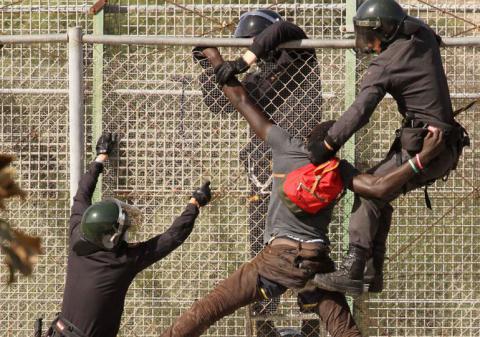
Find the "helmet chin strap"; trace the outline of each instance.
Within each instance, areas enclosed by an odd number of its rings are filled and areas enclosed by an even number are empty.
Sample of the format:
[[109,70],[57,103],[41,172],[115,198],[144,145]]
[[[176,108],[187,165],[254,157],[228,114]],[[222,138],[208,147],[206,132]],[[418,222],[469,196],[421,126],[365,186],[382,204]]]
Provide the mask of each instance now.
[[397,26],[394,32],[390,37],[386,38],[382,37],[380,46],[382,51],[386,50],[391,43],[396,39],[405,20],[407,17],[407,15],[404,16],[404,17]]

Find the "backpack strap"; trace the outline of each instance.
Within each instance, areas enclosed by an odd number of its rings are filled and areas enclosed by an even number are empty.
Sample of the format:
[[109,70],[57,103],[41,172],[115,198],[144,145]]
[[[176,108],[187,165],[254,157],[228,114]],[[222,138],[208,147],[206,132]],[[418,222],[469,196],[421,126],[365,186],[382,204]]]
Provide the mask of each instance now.
[[319,171],[323,170],[322,175],[329,172],[334,170],[338,167],[340,162],[339,162],[338,158],[334,158],[332,159],[319,165],[314,171],[316,173]]

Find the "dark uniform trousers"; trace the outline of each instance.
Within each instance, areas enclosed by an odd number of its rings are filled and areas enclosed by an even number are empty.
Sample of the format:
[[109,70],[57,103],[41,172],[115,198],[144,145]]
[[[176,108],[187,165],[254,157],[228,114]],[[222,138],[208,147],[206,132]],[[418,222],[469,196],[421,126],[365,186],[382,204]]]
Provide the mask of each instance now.
[[[457,149],[453,147],[448,147],[419,174],[410,181],[401,189],[382,200],[376,199],[367,199],[356,195],[350,220],[349,229],[350,243],[368,249],[373,249],[375,254],[385,254],[387,238],[391,223],[393,208],[389,203],[402,194],[420,187],[427,185],[432,181],[446,176],[455,165],[458,160],[459,155]],[[383,175],[397,168],[398,162],[396,156],[400,154],[390,152],[386,159],[368,172],[375,175]],[[407,151],[403,150],[401,153],[403,163],[412,157]]]
[[[267,297],[279,296],[289,288],[294,289],[302,289],[315,273],[331,272],[334,267],[333,262],[328,255],[329,251],[328,247],[319,245],[317,249],[306,249],[299,246],[295,248],[289,245],[267,245],[255,258],[244,264],[226,279],[219,284],[211,293],[199,300],[195,301],[191,308],[184,312],[161,336],[166,337],[192,337],[199,336],[218,320],[242,307]],[[303,306],[308,307],[316,312],[326,325],[328,331],[332,337],[344,337],[361,336],[351,314],[345,298],[342,294],[313,288],[299,293],[299,297],[303,298]]]

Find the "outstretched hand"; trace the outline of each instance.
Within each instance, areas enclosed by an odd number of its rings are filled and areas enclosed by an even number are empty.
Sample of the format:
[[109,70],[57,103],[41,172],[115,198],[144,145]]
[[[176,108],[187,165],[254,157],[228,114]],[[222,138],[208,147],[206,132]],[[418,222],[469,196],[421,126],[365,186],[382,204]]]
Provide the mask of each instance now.
[[96,152],[97,156],[100,155],[111,155],[109,154],[113,151],[114,145],[118,142],[118,138],[117,134],[113,134],[110,132],[104,132],[99,138],[96,145]]
[[206,205],[211,200],[211,196],[210,181],[206,181],[206,182],[192,193],[192,198],[194,198],[200,207],[202,207]]
[[423,146],[422,150],[419,155],[423,163],[426,164],[439,155],[443,151],[444,151],[446,147],[445,143],[443,139],[443,133],[440,129],[436,128],[430,128],[429,131],[425,137],[423,142]]

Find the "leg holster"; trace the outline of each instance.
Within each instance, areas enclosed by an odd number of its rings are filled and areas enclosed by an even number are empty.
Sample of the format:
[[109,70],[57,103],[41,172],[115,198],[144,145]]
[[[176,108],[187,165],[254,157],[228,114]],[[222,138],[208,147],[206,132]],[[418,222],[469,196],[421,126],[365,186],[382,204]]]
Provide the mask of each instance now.
[[84,333],[73,324],[64,317],[63,317],[61,313],[58,313],[56,318],[52,322],[50,327],[47,332],[47,337],[88,337]]

